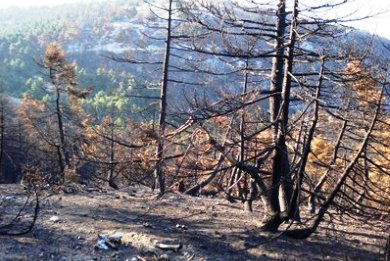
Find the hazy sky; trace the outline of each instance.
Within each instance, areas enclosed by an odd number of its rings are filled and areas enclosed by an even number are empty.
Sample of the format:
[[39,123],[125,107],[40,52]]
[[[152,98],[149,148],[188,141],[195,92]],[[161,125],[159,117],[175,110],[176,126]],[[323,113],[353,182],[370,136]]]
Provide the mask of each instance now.
[[12,6],[24,7],[33,6],[52,6],[59,5],[64,3],[81,2],[87,2],[89,1],[77,0],[0,0],[0,8],[4,8]]
[[[344,14],[356,11],[355,16],[359,17],[382,12],[386,12],[378,15],[374,18],[366,19],[367,20],[354,22],[347,24],[349,25],[381,35],[390,39],[390,0],[355,0],[353,4],[349,4],[348,6],[344,7],[342,11],[335,9],[335,12],[341,12]],[[0,8],[4,8],[12,6],[26,7],[29,6],[39,6],[48,5],[52,6],[61,4],[65,3],[78,2],[84,2],[97,1],[95,0],[0,0]],[[306,3],[304,2],[314,5],[317,5],[313,3],[319,3],[324,2],[319,0],[304,0],[301,2]]]
[[[371,15],[374,15],[374,17],[365,19],[360,21],[355,21],[346,24],[348,25],[377,34],[390,39],[390,0],[355,0],[349,4],[345,5],[339,12],[343,14],[349,14],[354,13],[352,17],[363,17]],[[309,2],[314,0],[308,0]]]

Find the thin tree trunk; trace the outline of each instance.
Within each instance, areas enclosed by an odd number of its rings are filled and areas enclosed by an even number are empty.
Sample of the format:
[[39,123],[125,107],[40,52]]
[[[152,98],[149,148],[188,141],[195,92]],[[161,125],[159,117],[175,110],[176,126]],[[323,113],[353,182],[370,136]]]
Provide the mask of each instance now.
[[283,82],[282,96],[283,104],[282,102],[281,125],[281,130],[279,133],[279,145],[281,149],[282,153],[282,162],[281,180],[280,193],[281,191],[280,200],[281,210],[288,215],[290,208],[291,200],[293,189],[291,178],[290,165],[289,163],[288,152],[286,144],[286,137],[289,114],[290,94],[292,78],[292,73],[294,58],[294,52],[296,40],[296,34],[298,11],[298,0],[295,0],[293,9],[291,25],[290,24],[289,41],[287,51],[287,58],[285,61],[284,75]]
[[[235,178],[235,183],[237,191],[237,196],[243,203],[244,201],[244,189],[241,183],[242,179],[242,177],[243,173],[241,169],[237,166],[237,172]],[[242,160],[238,159],[238,163],[239,162]]]
[[[226,131],[223,142],[222,143],[219,147],[220,148],[217,165],[214,168],[214,169],[210,175],[204,180],[203,181],[184,192],[185,194],[194,195],[199,192],[202,188],[206,186],[215,178],[219,171],[221,165],[224,161],[225,160],[224,151],[225,145],[227,141],[231,128],[232,122],[233,124],[233,119],[232,119]],[[210,143],[214,143],[217,144],[217,142],[209,135]]]
[[285,34],[286,20],[286,1],[280,0],[278,5],[276,25],[275,55],[273,62],[271,77],[271,92],[281,92],[281,94],[270,98],[270,119],[274,124],[272,129],[274,148],[272,159],[272,181],[269,196],[269,208],[270,212],[262,229],[272,231],[276,231],[279,226],[287,217],[290,205],[292,192],[292,187],[290,167],[286,142],[286,135],[289,116],[289,109],[291,82],[292,78],[291,76],[294,58],[294,50],[296,38],[296,23],[298,15],[298,0],[295,0],[290,28],[289,43],[287,51],[287,58],[285,61],[283,58],[285,50],[283,38]]
[[115,149],[114,128],[114,124],[112,121],[110,125],[111,129],[111,133],[110,147],[110,168],[108,181],[109,185],[110,186],[115,189],[119,189],[118,185],[116,184],[114,179],[115,179],[114,175],[115,171],[115,166],[116,164],[114,163],[115,159]]
[[236,175],[238,171],[238,168],[236,167],[234,167],[231,172],[230,175],[230,177],[227,184],[226,194],[227,196],[227,200],[229,200],[231,202],[235,202],[234,197],[232,195],[232,191],[235,184],[236,179]]
[[[244,98],[247,91],[248,83],[248,72],[249,60],[247,57],[245,61],[245,66],[244,81],[242,89],[242,104],[240,122],[240,160],[244,162],[245,162],[246,158],[245,157],[245,143],[246,139],[245,134],[245,113],[245,109],[244,105],[245,101]],[[248,185],[248,174],[244,173],[243,172],[244,178],[244,196],[241,190],[241,194],[244,200],[245,204],[246,204],[244,208],[250,210],[248,211],[252,211],[251,186]],[[239,170],[239,174],[236,176],[241,176],[241,170]],[[250,200],[250,202],[247,201]]]
[[249,183],[249,193],[245,203],[245,210],[251,212],[253,211],[253,202],[256,198],[258,194],[259,191],[258,190],[256,183],[254,179],[250,178]]
[[157,161],[155,173],[155,186],[158,187],[160,196],[164,195],[165,189],[165,180],[163,171],[164,163],[163,159],[164,143],[165,126],[167,106],[167,90],[168,86],[169,64],[170,56],[171,34],[172,12],[172,4],[173,0],[169,0],[168,15],[168,20],[166,42],[164,59],[163,66],[163,74],[161,90],[160,95],[160,111],[158,129],[158,137],[156,153],[156,157]]
[[[271,97],[269,102],[270,118],[270,122],[273,122],[272,128],[273,152],[271,156],[272,164],[272,171],[271,186],[263,197],[267,204],[268,211],[263,228],[265,230],[272,231],[276,231],[282,221],[280,215],[279,192],[280,182],[286,167],[284,153],[285,145],[283,146],[284,141],[284,136],[280,136],[279,133],[280,123],[278,119],[281,109],[281,95],[279,94]],[[284,41],[286,22],[286,4],[285,0],[280,0],[278,6],[276,13],[276,31],[274,47],[274,55],[272,63],[271,82],[270,91],[274,93],[281,93],[283,88],[284,67],[283,58],[285,49],[284,45]]]
[[390,234],[389,234],[387,239],[384,251],[383,258],[384,261],[390,261]]
[[[309,208],[311,213],[315,213],[316,205],[316,199],[319,191],[320,191],[326,180],[329,175],[331,168],[329,167],[327,171],[325,173],[320,179],[314,188],[313,192],[310,197],[309,200]],[[338,153],[339,148],[347,126],[348,122],[346,119],[343,123],[342,127],[338,136],[335,147],[330,164],[331,165],[333,165],[336,161]]]
[[299,209],[301,193],[301,188],[303,181],[303,177],[310,151],[311,151],[311,146],[314,136],[314,132],[315,132],[318,120],[319,106],[319,99],[321,95],[321,91],[324,73],[324,67],[325,62],[323,57],[321,57],[321,65],[319,74],[319,78],[314,102],[314,115],[311,127],[310,127],[306,141],[304,145],[303,151],[302,153],[300,166],[297,175],[297,181],[296,185],[291,201],[291,207],[289,215],[289,218],[300,221],[300,214]]
[[199,193],[202,189],[203,188],[212,182],[218,173],[221,165],[224,160],[224,157],[222,153],[221,153],[219,157],[217,165],[209,176],[204,180],[198,184],[189,189],[184,192],[184,194],[191,195],[193,196]]
[[[298,137],[296,143],[294,147],[294,152],[293,157],[291,161],[291,165],[295,166],[299,153],[298,153],[300,149],[300,145],[302,137],[302,134],[304,130],[304,124],[301,124]],[[305,131],[306,133],[306,130]]]
[[367,148],[366,146],[364,153],[364,157],[363,159],[364,163],[363,180],[363,184],[358,186],[361,187],[362,187],[362,191],[359,194],[356,201],[358,205],[359,211],[363,208],[362,204],[365,197],[368,193],[368,188],[367,188],[369,180],[369,168],[367,160]]
[[55,81],[54,69],[50,68],[50,78],[55,89],[56,93],[56,97],[55,101],[56,111],[55,111],[57,119],[59,139],[59,145],[57,145],[58,165],[59,163],[60,172],[62,176],[62,182],[66,181],[65,180],[65,169],[69,162],[66,155],[65,146],[65,139],[63,123],[61,106],[60,102],[61,98],[60,91],[59,87]]

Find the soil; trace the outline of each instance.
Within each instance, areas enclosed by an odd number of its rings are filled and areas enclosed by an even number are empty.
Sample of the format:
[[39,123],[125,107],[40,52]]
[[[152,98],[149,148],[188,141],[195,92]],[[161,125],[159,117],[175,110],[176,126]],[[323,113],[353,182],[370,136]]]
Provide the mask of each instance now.
[[[40,210],[37,222],[32,231],[24,236],[0,236],[0,260],[126,260],[130,261],[147,260],[289,260],[380,260],[390,228],[389,223],[382,221],[366,224],[350,217],[333,214],[327,218],[315,234],[306,240],[294,240],[279,234],[268,234],[259,229],[261,217],[263,216],[261,203],[254,204],[254,211],[250,213],[243,210],[243,206],[240,202],[232,203],[223,198],[192,197],[176,193],[169,193],[158,200],[148,188],[136,186],[120,190],[110,190],[88,191],[75,186],[66,189],[57,194],[40,196]],[[24,203],[27,194],[21,185],[0,185],[0,226],[8,223]],[[115,242],[112,249],[104,250],[97,248],[98,234],[110,236],[115,234],[121,236],[121,243]],[[21,225],[31,219],[33,204],[29,204],[16,223]],[[157,247],[158,243],[163,243],[181,248],[173,250],[164,250]]]

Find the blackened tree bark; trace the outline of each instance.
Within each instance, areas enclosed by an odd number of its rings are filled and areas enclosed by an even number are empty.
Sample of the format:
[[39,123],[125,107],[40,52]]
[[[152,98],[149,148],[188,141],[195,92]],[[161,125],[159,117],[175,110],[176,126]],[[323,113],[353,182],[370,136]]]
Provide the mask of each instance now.
[[[289,113],[292,81],[293,67],[295,55],[295,48],[297,32],[298,6],[298,0],[295,0],[294,3],[290,26],[289,39],[287,47],[287,56],[285,61],[284,70],[282,94],[282,103],[280,123],[280,131],[278,134],[279,146],[281,150],[282,163],[280,189],[280,195],[279,197],[282,211],[286,214],[290,212],[291,206],[292,184],[288,151],[286,144],[286,138],[288,130],[288,124],[290,116]],[[293,218],[292,216],[288,216],[289,218]]]
[[109,144],[110,150],[110,167],[108,179],[109,186],[115,189],[119,189],[119,188],[115,181],[115,175],[114,177],[116,164],[115,161],[115,123],[111,120],[110,125],[109,123],[110,133],[110,141],[109,139],[110,145]]
[[272,137],[274,148],[271,158],[272,162],[272,182],[265,198],[267,203],[268,215],[266,222],[262,229],[272,231],[276,231],[282,220],[280,215],[281,211],[279,201],[279,189],[281,178],[288,169],[288,162],[285,161],[285,141],[280,133],[280,123],[278,119],[281,112],[281,95],[283,86],[284,68],[284,61],[283,57],[285,52],[284,41],[286,22],[286,0],[280,0],[278,6],[276,13],[276,37],[274,43],[274,57],[272,63],[271,82],[270,91],[279,94],[271,97],[269,102],[270,122],[273,123],[272,128]]
[[294,49],[296,34],[296,20],[298,13],[298,1],[295,1],[292,22],[290,28],[290,35],[287,59],[284,59],[286,49],[284,42],[286,23],[286,0],[280,0],[276,13],[276,36],[274,44],[274,56],[272,66],[270,91],[276,93],[281,93],[270,98],[269,106],[270,112],[270,121],[272,124],[273,152],[271,157],[272,163],[272,182],[269,190],[267,199],[269,207],[269,212],[264,224],[263,229],[271,231],[276,231],[280,224],[287,218],[292,190],[291,186],[290,167],[286,142],[286,134],[289,115],[290,90],[291,86],[291,74],[294,56]]
[[321,65],[319,74],[318,85],[317,85],[315,98],[313,102],[314,104],[314,113],[311,126],[310,126],[305,143],[304,143],[299,167],[296,176],[296,185],[292,197],[291,202],[291,206],[289,214],[290,219],[300,220],[300,212],[299,210],[301,194],[301,189],[303,181],[304,173],[308,160],[309,154],[311,151],[311,147],[318,121],[319,111],[319,99],[321,95],[321,91],[322,85],[324,79],[324,75],[325,57],[321,57]]
[[57,119],[57,125],[59,137],[59,144],[56,145],[58,160],[58,165],[60,169],[60,172],[64,182],[64,174],[66,166],[66,164],[67,166],[69,161],[67,160],[65,148],[65,138],[63,120],[63,113],[61,107],[61,93],[59,84],[56,75],[54,67],[50,67],[52,68],[49,68],[49,76],[51,80],[51,82],[55,88],[55,112]]
[[172,4],[173,0],[169,0],[168,12],[167,25],[167,33],[166,38],[164,59],[163,66],[163,72],[161,88],[160,97],[160,111],[158,125],[158,136],[156,152],[156,156],[157,162],[154,177],[155,175],[155,185],[159,190],[159,196],[163,195],[165,191],[165,180],[163,170],[164,172],[164,162],[163,158],[164,146],[164,137],[166,125],[167,101],[167,92],[169,80],[168,78],[169,74],[169,65],[170,57],[171,43],[172,9]]

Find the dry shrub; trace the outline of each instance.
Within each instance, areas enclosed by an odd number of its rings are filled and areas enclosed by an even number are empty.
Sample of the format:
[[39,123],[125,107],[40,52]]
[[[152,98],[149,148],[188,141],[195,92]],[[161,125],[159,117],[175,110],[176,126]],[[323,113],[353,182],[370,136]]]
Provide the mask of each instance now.
[[353,60],[348,63],[344,71],[347,81],[347,87],[353,90],[352,94],[357,101],[360,106],[366,106],[371,104],[375,104],[378,101],[380,93],[375,87],[376,83],[375,79],[371,76],[374,74],[365,68],[361,61],[357,60]]

